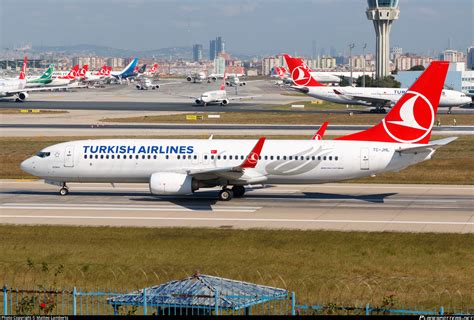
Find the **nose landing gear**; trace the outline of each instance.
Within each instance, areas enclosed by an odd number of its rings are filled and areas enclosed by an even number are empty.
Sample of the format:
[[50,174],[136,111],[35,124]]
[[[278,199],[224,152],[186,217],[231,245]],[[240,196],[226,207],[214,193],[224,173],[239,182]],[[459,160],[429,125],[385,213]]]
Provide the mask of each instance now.
[[67,187],[66,183],[63,183],[63,185],[59,191],[59,195],[64,196],[68,195],[69,191],[68,187]]

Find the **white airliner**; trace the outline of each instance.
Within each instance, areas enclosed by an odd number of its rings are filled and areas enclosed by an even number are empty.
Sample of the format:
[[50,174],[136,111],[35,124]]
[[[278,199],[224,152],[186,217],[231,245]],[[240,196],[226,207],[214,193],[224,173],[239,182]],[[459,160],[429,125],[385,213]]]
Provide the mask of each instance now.
[[[343,87],[334,87],[324,86],[312,77],[310,73],[312,71],[299,59],[293,58],[288,55],[284,55],[286,61],[290,70],[292,79],[295,85],[292,88],[315,98],[331,102],[342,104],[372,106],[376,108],[370,111],[385,112],[385,107],[391,107],[404,95],[407,90],[406,88],[383,88],[361,87],[353,87],[349,86]],[[443,90],[439,104],[440,107],[448,107],[450,112],[452,107],[460,106],[470,103],[471,99],[464,93],[452,90]]]
[[195,105],[206,106],[210,104],[219,104],[223,106],[229,105],[230,101],[237,100],[242,100],[251,99],[258,96],[228,96],[225,87],[225,83],[226,75],[224,75],[222,84],[218,90],[207,91],[203,93],[198,97],[188,96],[181,96],[194,99]]
[[28,92],[37,91],[44,91],[53,89],[65,89],[69,86],[44,87],[26,88],[26,77],[27,57],[25,57],[20,74],[19,79],[0,79],[0,98],[9,97],[14,97],[16,102],[21,102],[25,101],[28,97]]
[[200,140],[184,139],[170,140],[148,139],[116,139],[72,141],[49,146],[21,163],[21,168],[30,174],[43,178],[45,182],[61,186],[60,195],[68,194],[67,182],[148,183],[150,192],[155,195],[189,195],[201,188],[223,186],[218,198],[224,200],[244,196],[246,184],[313,184],[339,181],[370,176],[386,172],[397,172],[409,166],[431,159],[436,149],[456,139],[448,138],[435,141],[429,141],[449,63],[445,62],[433,62],[379,124],[367,130],[332,140],[282,140],[266,141],[265,137],[256,140]]
[[215,81],[217,80],[218,76],[213,74],[207,75],[203,72],[199,72],[187,76],[186,79],[187,81],[195,83],[206,81],[208,82]]

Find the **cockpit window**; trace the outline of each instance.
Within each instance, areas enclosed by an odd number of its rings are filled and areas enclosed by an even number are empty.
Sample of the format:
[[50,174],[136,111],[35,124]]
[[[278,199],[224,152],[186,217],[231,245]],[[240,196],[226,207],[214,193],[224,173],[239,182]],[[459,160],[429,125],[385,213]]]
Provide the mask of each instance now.
[[50,152],[43,152],[41,151],[36,154],[36,155],[41,158],[45,158],[50,156]]

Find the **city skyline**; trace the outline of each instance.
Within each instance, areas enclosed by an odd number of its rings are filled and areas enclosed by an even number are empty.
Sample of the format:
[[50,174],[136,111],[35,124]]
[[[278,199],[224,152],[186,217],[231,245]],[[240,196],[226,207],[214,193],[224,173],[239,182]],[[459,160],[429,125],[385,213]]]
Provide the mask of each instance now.
[[[3,0],[0,8],[2,17],[0,39],[2,48],[11,47],[23,43],[31,43],[35,46],[70,46],[80,44],[102,45],[120,49],[148,50],[172,47],[192,46],[197,43],[205,45],[218,34],[227,41],[226,51],[237,54],[262,55],[269,53],[288,52],[294,54],[312,55],[315,49],[318,54],[333,51],[344,54],[348,43],[355,42],[354,54],[360,54],[363,42],[368,44],[366,52],[374,52],[375,38],[372,25],[365,15],[367,4],[365,0],[301,0],[288,2],[263,0],[251,1],[202,0],[198,3],[189,0],[169,1],[130,0],[70,1],[49,0],[40,2],[32,0]],[[394,23],[390,45],[404,48],[404,52],[431,53],[442,51],[448,47],[463,51],[473,43],[472,22],[473,5],[471,0],[458,0],[447,3],[439,0],[402,0],[400,19]],[[19,24],[20,19],[27,23]]]

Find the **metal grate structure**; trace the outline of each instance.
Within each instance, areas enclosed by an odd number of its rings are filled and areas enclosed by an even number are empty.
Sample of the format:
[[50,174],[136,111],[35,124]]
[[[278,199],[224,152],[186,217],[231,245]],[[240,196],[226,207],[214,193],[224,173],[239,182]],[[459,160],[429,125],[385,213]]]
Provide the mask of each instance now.
[[288,291],[284,289],[260,285],[207,275],[196,274],[181,280],[172,281],[156,286],[146,288],[126,294],[120,295],[107,299],[107,303],[111,304],[115,309],[122,306],[131,306],[156,308],[158,314],[168,313],[172,310],[178,309],[188,314],[186,311],[192,311],[191,314],[221,314],[236,311],[243,310],[246,314],[250,314],[251,308],[257,305],[279,300],[287,300],[289,297]]

